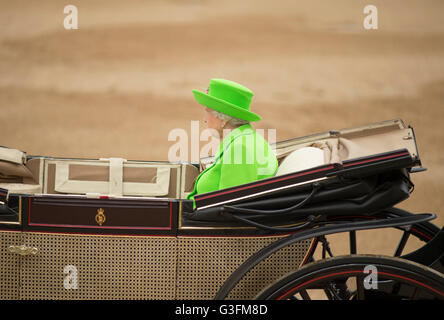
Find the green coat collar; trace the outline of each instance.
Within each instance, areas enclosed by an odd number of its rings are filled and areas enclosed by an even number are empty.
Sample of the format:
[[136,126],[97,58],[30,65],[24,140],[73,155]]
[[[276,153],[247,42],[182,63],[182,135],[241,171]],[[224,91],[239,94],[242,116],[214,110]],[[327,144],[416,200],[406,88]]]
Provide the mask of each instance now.
[[214,156],[214,162],[216,162],[223,154],[223,152],[227,150],[229,146],[233,141],[235,139],[239,136],[244,135],[252,134],[254,133],[254,129],[252,128],[251,124],[247,123],[247,124],[242,125],[233,130],[226,136],[223,139],[219,146],[218,150]]
[[[242,135],[250,134],[254,134],[254,130],[251,125],[252,124],[247,123],[238,127],[230,132],[223,140],[220,144],[218,149],[213,158],[213,163],[200,173],[195,182],[194,188],[192,192],[186,198],[189,199],[195,195],[197,191],[197,187],[199,179],[201,178],[203,174],[217,164],[218,159],[222,157],[223,153],[229,148],[234,139]],[[195,203],[193,200],[193,208],[195,208]]]

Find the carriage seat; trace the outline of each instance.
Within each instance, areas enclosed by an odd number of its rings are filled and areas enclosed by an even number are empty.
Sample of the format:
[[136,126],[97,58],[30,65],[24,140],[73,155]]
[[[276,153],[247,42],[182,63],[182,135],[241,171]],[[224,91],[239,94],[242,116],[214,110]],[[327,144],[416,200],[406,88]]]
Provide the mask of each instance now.
[[283,159],[279,165],[275,175],[278,176],[286,174],[293,172],[300,171],[307,169],[325,164],[324,153],[322,149],[314,147],[304,147],[294,151],[289,154]]
[[41,192],[42,188],[39,178],[40,163],[40,159],[35,159],[27,160],[26,153],[22,151],[2,146],[0,146],[0,188],[4,188],[13,193],[37,193]]

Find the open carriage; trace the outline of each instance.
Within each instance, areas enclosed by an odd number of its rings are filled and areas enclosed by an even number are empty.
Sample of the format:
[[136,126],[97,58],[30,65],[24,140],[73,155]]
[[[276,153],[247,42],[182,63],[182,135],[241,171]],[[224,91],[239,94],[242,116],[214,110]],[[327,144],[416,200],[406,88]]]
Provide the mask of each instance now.
[[[422,171],[413,129],[399,120],[391,120],[378,123],[278,142],[274,145],[280,166],[276,176],[242,185],[195,196],[196,208],[185,196],[192,191],[198,173],[212,162],[211,158],[204,159],[198,164],[124,160],[119,158],[101,159],[73,159],[26,155],[16,150],[3,148],[0,154],[0,187],[3,191],[0,219],[0,299],[308,299],[319,293],[330,299],[403,298],[444,299],[444,232],[430,222],[436,216],[430,213],[412,214],[393,206],[408,198],[413,190],[410,174]],[[356,232],[362,230],[388,229],[403,231],[393,257],[359,254],[356,245]],[[289,163],[290,156],[304,148],[315,148],[322,151],[322,162],[302,169],[295,163]],[[331,247],[326,235],[349,232],[350,255],[332,258]],[[402,255],[406,244],[413,237],[423,244],[418,250]],[[315,259],[315,253],[320,251],[322,259]],[[377,277],[368,282],[369,273]]]

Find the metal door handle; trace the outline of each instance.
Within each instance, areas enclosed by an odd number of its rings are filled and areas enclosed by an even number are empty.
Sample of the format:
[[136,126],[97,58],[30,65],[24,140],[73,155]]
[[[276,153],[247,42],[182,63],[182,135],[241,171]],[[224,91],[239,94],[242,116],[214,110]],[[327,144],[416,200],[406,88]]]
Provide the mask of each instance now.
[[30,255],[35,255],[39,252],[38,248],[34,247],[30,247],[23,245],[18,246],[12,245],[7,248],[8,252],[18,254],[23,256]]

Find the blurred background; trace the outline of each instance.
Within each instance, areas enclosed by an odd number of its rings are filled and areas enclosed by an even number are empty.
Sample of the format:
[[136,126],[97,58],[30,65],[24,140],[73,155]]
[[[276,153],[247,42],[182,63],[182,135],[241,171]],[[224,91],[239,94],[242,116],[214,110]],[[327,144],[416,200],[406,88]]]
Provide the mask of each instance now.
[[[443,125],[444,111],[444,2],[440,0],[402,0],[380,1],[337,0],[333,1],[257,0],[150,0],[116,0],[59,1],[0,0],[0,144],[25,151],[30,155],[95,158],[104,157],[121,157],[133,160],[167,160],[169,146],[168,133],[176,127],[190,132],[191,121],[203,119],[203,108],[194,101],[191,89],[205,90],[211,78],[226,78],[243,84],[255,93],[251,109],[262,116],[263,120],[254,124],[255,128],[276,129],[277,141],[320,132],[397,118],[401,118],[415,129],[421,160],[428,171],[411,176],[417,187],[410,198],[399,206],[414,212],[433,212],[439,214],[435,224],[443,226],[444,182]],[[378,30],[367,30],[363,28],[364,7],[371,4],[378,8]],[[71,4],[78,8],[78,30],[65,30],[63,24],[65,18],[64,7]],[[358,240],[365,245],[379,246],[390,253],[394,249],[384,247],[387,238],[372,239],[358,236]]]

